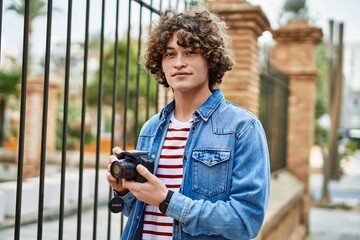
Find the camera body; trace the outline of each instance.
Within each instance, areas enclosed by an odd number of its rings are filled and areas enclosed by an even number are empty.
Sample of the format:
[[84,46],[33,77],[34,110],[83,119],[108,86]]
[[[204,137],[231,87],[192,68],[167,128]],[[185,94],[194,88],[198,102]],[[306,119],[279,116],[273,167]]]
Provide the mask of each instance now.
[[154,170],[154,161],[150,159],[148,155],[148,151],[132,150],[134,151],[127,151],[121,152],[118,156],[118,160],[111,163],[110,171],[113,177],[117,179],[122,179],[133,180],[140,183],[147,182],[145,178],[137,172],[136,167],[139,164],[145,166],[152,174]]

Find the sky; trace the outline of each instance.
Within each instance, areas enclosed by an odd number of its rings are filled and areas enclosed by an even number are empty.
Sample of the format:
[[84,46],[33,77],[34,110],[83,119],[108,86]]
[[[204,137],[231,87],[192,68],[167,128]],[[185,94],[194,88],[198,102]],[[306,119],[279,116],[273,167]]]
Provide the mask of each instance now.
[[[329,20],[332,19],[336,23],[342,22],[344,25],[344,42],[349,43],[360,43],[360,15],[359,11],[360,7],[360,0],[306,0],[306,4],[309,9],[310,17],[315,20],[314,25],[323,29],[324,37],[328,36],[329,28]],[[276,28],[279,27],[278,22],[280,11],[284,4],[285,0],[250,0],[248,1],[254,5],[259,5],[269,18],[272,28]]]
[[[323,29],[324,37],[328,36],[329,20],[332,19],[337,23],[344,22],[344,43],[360,43],[360,15],[359,11],[360,7],[360,0],[307,0],[306,3],[310,11],[311,18],[315,20],[314,25]],[[3,25],[1,47],[2,53],[7,52],[17,56],[21,56],[22,43],[23,21],[19,16],[9,11],[5,11],[3,17]],[[59,12],[54,12],[53,28],[52,33],[52,40],[54,43],[65,40],[66,34],[67,1],[63,0],[54,0],[54,6],[62,10]],[[279,28],[279,15],[285,0],[248,0],[251,4],[260,6],[267,16],[273,29]],[[72,40],[83,41],[84,34],[85,4],[85,0],[77,0],[73,2],[73,23]],[[34,31],[33,37],[35,53],[42,55],[44,51],[45,41],[46,17],[36,20],[34,24]],[[95,32],[99,32],[100,26],[101,0],[93,0],[91,3],[91,10],[90,31]],[[106,36],[111,37],[115,34],[112,27],[107,24],[115,19],[115,0],[108,0],[106,8]],[[132,23],[138,21],[138,10],[135,9],[132,13],[133,18]],[[271,33],[264,33],[263,41],[268,41],[271,37]],[[120,9],[122,17],[128,14],[124,10],[128,8],[123,6]],[[120,28],[125,29],[126,24],[120,22]],[[4,10],[9,2],[11,1],[4,1]],[[122,4],[129,2],[121,0]],[[120,34],[125,34],[125,32],[120,30]]]

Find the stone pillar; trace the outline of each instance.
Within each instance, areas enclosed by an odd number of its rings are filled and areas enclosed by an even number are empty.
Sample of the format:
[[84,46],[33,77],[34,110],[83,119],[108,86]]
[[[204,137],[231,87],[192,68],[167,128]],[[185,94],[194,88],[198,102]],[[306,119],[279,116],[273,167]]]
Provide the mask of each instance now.
[[232,46],[234,54],[235,65],[231,71],[225,74],[221,87],[227,99],[245,108],[258,116],[259,112],[260,88],[260,68],[259,59],[258,38],[265,31],[270,29],[270,23],[263,11],[259,6],[254,6],[244,0],[218,0],[216,1],[207,1],[206,5],[209,10],[217,12],[222,19],[226,22],[229,28],[228,33],[232,41]]
[[55,151],[56,149],[56,130],[58,106],[59,98],[59,90],[60,86],[58,82],[52,81],[50,81],[49,86],[48,110],[47,129],[48,129],[47,134],[47,144],[46,149],[49,150]]
[[[42,126],[43,122],[42,118],[43,110],[43,97],[44,79],[40,77],[38,78],[33,78],[28,80],[27,85],[26,108],[24,151],[24,167],[23,174],[24,178],[34,177],[39,175],[40,158],[41,150],[41,142]],[[56,129],[56,113],[58,100],[57,95],[58,85],[54,83],[49,83],[49,98],[47,126],[47,149],[55,149]]]
[[315,97],[315,83],[317,76],[316,64],[315,47],[322,39],[323,34],[321,29],[311,26],[304,20],[299,19],[292,20],[286,25],[276,30],[272,31],[273,37],[277,43],[271,50],[270,57],[272,64],[282,71],[289,75],[289,89],[290,93],[289,98],[288,121],[287,154],[287,163],[288,169],[304,183],[307,192],[309,189],[309,156],[310,150],[313,140]]

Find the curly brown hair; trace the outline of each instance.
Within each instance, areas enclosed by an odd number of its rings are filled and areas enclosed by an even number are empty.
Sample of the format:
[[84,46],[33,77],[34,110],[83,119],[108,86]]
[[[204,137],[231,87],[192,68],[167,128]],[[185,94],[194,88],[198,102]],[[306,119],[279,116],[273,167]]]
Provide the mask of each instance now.
[[231,70],[233,63],[231,50],[227,46],[229,42],[229,38],[225,32],[227,28],[225,22],[220,19],[215,13],[210,12],[203,6],[188,9],[183,13],[179,13],[175,10],[168,10],[162,13],[158,23],[149,33],[147,44],[147,49],[144,58],[144,65],[148,71],[152,74],[159,83],[170,87],[162,70],[162,58],[166,51],[167,44],[174,32],[177,32],[178,45],[184,47],[189,47],[193,49],[199,49],[208,62],[209,84],[209,88],[212,92],[215,87],[221,83],[225,72]]

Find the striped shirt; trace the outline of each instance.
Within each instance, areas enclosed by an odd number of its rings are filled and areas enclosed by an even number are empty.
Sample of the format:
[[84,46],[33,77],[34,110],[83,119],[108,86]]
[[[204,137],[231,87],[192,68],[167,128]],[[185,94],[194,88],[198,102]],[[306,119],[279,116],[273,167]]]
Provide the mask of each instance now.
[[[162,182],[164,182],[167,188],[175,192],[179,191],[183,175],[183,155],[185,146],[193,120],[186,122],[181,122],[177,120],[172,116],[162,150],[156,175]],[[147,205],[145,210],[143,234],[143,240],[159,240],[172,239],[173,219],[161,213],[157,207]]]

